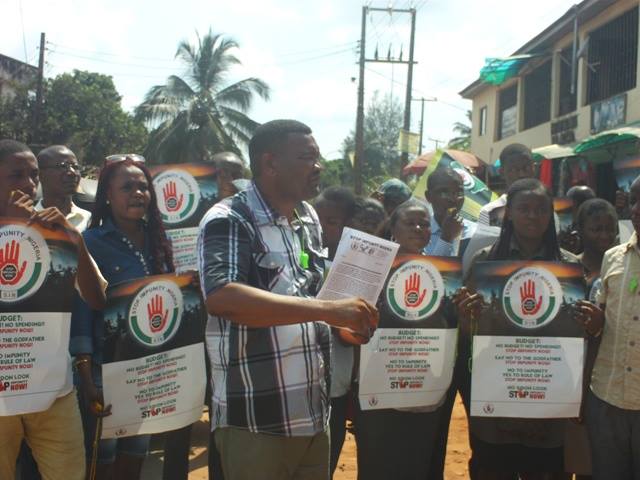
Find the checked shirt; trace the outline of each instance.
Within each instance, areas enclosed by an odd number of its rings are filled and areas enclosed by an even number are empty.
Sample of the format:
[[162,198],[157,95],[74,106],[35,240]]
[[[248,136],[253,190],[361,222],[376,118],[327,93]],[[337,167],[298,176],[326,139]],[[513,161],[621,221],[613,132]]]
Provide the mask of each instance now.
[[[212,429],[228,426],[246,429],[252,432],[288,436],[311,436],[326,429],[329,413],[329,364],[330,332],[328,326],[311,318],[301,324],[255,328],[234,323],[222,317],[209,315],[206,332],[207,349],[211,364],[212,402]],[[291,223],[267,204],[253,182],[248,189],[217,204],[209,210],[201,221],[198,243],[198,257],[201,286],[206,297],[229,283],[240,283],[282,295],[312,297],[318,292],[322,280],[323,264],[320,225],[315,211],[303,201],[297,209],[297,218]],[[309,258],[308,268],[302,269],[300,259],[302,243]]]

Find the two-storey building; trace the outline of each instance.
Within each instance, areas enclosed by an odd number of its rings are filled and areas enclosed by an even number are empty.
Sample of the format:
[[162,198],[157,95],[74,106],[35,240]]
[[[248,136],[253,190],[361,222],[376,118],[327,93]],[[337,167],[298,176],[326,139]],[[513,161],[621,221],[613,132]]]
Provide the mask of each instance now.
[[[497,59],[494,63],[496,70],[509,65],[512,71],[492,84],[479,78],[460,92],[462,97],[472,100],[472,121],[471,152],[490,163],[494,163],[503,147],[516,141],[534,148],[552,144],[573,145],[596,133],[625,125],[640,124],[640,87],[637,80],[640,74],[639,47],[639,0],[584,0],[554,22],[547,28],[516,51],[509,61]],[[577,36],[576,51],[574,55],[574,40]]]

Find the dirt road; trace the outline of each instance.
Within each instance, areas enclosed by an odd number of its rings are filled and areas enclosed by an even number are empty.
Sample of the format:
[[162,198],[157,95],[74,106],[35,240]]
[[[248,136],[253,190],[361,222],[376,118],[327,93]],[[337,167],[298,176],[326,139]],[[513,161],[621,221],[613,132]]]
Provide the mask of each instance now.
[[[467,432],[467,424],[463,406],[458,397],[454,409],[449,434],[445,473],[445,478],[449,480],[468,479],[467,463],[469,456],[469,450]],[[205,415],[202,420],[195,425],[192,434],[192,448],[190,458],[190,469],[189,480],[208,480],[207,459],[206,448],[208,444],[208,426]],[[348,434],[340,459],[334,480],[355,480],[357,476],[356,451],[355,443],[352,435]],[[152,453],[145,463],[143,474],[143,480],[154,480],[161,479],[163,447],[161,438],[155,438],[152,447]]]

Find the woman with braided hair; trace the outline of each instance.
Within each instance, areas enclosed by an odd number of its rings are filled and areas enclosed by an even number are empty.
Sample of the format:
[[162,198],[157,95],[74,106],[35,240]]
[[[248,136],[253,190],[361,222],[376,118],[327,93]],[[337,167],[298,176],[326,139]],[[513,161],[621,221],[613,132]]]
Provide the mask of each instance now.
[[[105,277],[111,285],[137,278],[174,271],[171,247],[164,230],[152,185],[152,179],[142,157],[132,154],[108,157],[100,174],[94,208],[89,226],[84,235],[87,246]],[[86,455],[91,455],[98,417],[110,415],[112,405],[104,406],[102,392],[101,364],[104,346],[104,324],[102,312],[90,310],[81,300],[77,302],[72,321],[70,351],[75,356],[80,387],[79,394],[85,432]],[[143,461],[148,451],[150,435],[140,435],[119,439],[101,439],[98,445],[96,479],[139,479]]]

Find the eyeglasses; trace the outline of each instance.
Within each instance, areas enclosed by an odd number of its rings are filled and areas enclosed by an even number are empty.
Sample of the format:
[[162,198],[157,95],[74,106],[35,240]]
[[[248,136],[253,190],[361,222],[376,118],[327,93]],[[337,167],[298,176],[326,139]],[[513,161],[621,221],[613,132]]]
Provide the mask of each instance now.
[[128,153],[126,154],[115,154],[107,156],[105,159],[104,165],[106,165],[123,161],[129,159],[135,162],[145,163],[146,159],[141,155],[133,153]]
[[434,193],[442,199],[456,201],[461,199],[465,197],[464,193],[462,192],[453,192],[446,190],[436,190]]
[[43,165],[38,167],[41,169],[45,169],[66,170],[71,170],[77,172],[80,170],[80,166],[78,163],[69,161],[62,161],[57,163],[49,165]]

